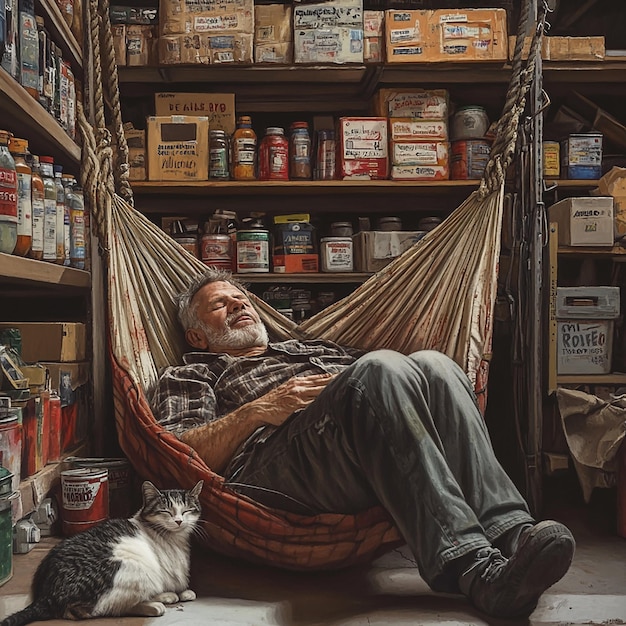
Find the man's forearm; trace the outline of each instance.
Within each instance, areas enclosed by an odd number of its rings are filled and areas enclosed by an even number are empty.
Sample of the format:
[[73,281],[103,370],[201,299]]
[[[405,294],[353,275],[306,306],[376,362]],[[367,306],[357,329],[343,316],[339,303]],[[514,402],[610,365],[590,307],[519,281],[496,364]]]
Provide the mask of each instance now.
[[192,429],[182,434],[180,439],[194,448],[200,456],[211,469],[218,473],[222,472],[240,445],[260,426],[264,423],[260,418],[252,403],[243,406],[223,417],[207,424]]

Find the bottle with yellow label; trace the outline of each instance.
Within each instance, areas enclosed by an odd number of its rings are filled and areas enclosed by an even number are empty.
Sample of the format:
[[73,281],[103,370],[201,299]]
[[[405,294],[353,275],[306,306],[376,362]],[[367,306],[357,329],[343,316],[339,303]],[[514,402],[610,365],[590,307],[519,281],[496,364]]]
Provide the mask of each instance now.
[[250,116],[240,116],[237,121],[237,126],[231,144],[232,156],[231,160],[232,168],[232,178],[235,180],[256,180],[257,164],[257,135],[253,129]]

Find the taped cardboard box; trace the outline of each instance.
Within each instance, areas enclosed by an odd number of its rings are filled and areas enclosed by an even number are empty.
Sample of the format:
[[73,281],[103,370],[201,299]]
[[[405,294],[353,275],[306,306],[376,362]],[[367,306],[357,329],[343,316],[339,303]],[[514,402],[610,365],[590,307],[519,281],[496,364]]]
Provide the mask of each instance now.
[[430,90],[416,89],[380,88],[376,93],[373,101],[374,115],[395,118],[401,118],[417,120],[448,120],[449,94],[445,89]]
[[338,123],[338,153],[337,166],[340,179],[374,180],[387,178],[389,165],[387,130],[387,119],[382,117],[341,117]]
[[546,37],[546,43],[548,50],[548,59],[555,61],[561,60],[566,61],[580,60],[584,61],[603,60],[605,56],[605,37],[597,36],[599,37]]
[[208,180],[208,137],[209,123],[207,117],[191,116],[152,116],[147,118],[148,156],[148,179],[155,181],[199,181]]
[[388,10],[385,16],[386,46],[387,63],[456,61],[464,62],[508,60],[507,16],[505,9],[439,9],[437,10]]
[[260,64],[264,63],[283,64],[292,64],[294,59],[293,42],[286,43],[258,44],[254,44],[254,62]]
[[159,14],[160,35],[185,34],[213,34],[227,32],[254,33],[254,0],[204,0],[200,3],[195,0],[161,0]]
[[206,116],[209,121],[209,128],[213,130],[218,129],[223,130],[230,135],[235,131],[236,118],[235,113],[235,95],[222,93],[187,93],[159,92],[155,95],[155,115],[160,116],[178,115],[199,116]]
[[595,196],[611,196],[613,199],[614,221],[614,235],[616,241],[623,242],[626,238],[626,168],[614,167],[598,181],[598,188],[590,192]]
[[165,65],[188,64],[214,64],[251,63],[253,58],[253,33],[228,33],[219,34],[201,34],[197,33],[161,36],[158,43],[159,62]]
[[293,10],[291,6],[286,4],[271,4],[267,5],[256,5],[254,19],[255,19],[254,42],[255,46],[269,44],[281,44],[292,41],[293,37]]
[[363,15],[364,63],[381,63],[384,59],[384,45],[385,41],[384,24],[384,11],[372,10],[364,10]]
[[81,361],[86,358],[86,327],[84,323],[64,322],[0,322],[0,328],[17,328],[21,336],[21,357],[27,363],[34,363],[44,361],[57,361],[64,362]]
[[613,197],[577,197],[562,200],[552,205],[549,209],[549,221],[558,223],[558,244],[566,246],[613,246],[614,240]]

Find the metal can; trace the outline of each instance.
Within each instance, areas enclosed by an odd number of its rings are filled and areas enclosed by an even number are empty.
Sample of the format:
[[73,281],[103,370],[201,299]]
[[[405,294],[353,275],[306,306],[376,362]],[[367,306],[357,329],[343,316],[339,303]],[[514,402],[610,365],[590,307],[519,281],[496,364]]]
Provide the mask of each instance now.
[[543,169],[544,177],[549,178],[560,178],[560,144],[556,141],[544,141],[542,145],[543,149]]
[[353,271],[353,242],[351,237],[327,237],[321,239],[321,266],[322,272],[349,272]]
[[209,148],[209,179],[216,180],[229,180],[229,149],[228,140],[225,131],[217,129],[210,131]]
[[242,230],[237,231],[237,240],[236,265],[238,273],[260,273],[269,272],[270,266],[269,241],[269,231],[260,229]]
[[67,536],[73,535],[94,526],[108,518],[109,514],[108,470],[97,468],[80,468],[61,471],[62,510],[63,534]]
[[489,127],[489,119],[486,111],[483,107],[477,106],[464,106],[459,108],[453,117],[451,128],[451,137],[452,141],[461,140],[480,139],[484,137]]
[[315,180],[331,180],[335,179],[336,171],[336,147],[334,130],[321,130],[317,132],[316,141],[316,153]]
[[230,235],[224,234],[204,233],[201,242],[201,258],[202,262],[209,266],[227,270],[232,268],[232,248]]
[[453,180],[465,180],[480,179],[483,175],[490,157],[491,145],[489,142],[482,140],[460,140],[451,142],[451,155],[450,178]]

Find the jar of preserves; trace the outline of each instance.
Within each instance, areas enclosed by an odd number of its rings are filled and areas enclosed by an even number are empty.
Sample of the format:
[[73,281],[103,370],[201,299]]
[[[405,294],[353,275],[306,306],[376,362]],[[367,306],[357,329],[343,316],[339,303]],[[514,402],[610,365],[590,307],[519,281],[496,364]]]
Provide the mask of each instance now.
[[214,180],[229,180],[229,152],[228,139],[224,130],[215,129],[210,131],[209,146],[209,179]]
[[293,180],[310,180],[312,176],[311,159],[311,140],[309,132],[308,123],[303,121],[297,121],[292,124],[290,128],[289,163],[289,177]]
[[44,217],[45,213],[44,194],[44,184],[41,175],[39,157],[33,154],[31,165],[31,196],[32,218],[32,244],[29,253],[29,257],[38,260],[43,260],[44,238]]
[[284,129],[279,127],[268,127],[259,149],[259,180],[289,180],[289,143],[284,134]]
[[30,249],[32,244],[32,200],[31,187],[32,173],[31,168],[26,161],[26,155],[28,148],[28,141],[24,139],[19,139],[11,137],[9,144],[9,149],[14,158],[17,180],[17,208],[18,212],[17,235],[17,242],[13,253],[20,256],[26,256]]
[[14,158],[11,154],[8,147],[10,135],[8,131],[0,130],[0,252],[12,254],[16,246],[17,240],[18,213],[17,192],[17,178]]
[[231,147],[232,155],[231,161],[232,165],[232,178],[235,180],[256,180],[257,138],[255,131],[253,130],[250,116],[239,116],[237,123],[237,128],[234,133]]

